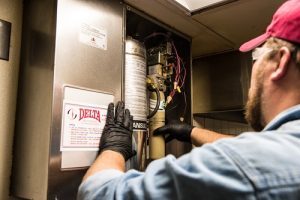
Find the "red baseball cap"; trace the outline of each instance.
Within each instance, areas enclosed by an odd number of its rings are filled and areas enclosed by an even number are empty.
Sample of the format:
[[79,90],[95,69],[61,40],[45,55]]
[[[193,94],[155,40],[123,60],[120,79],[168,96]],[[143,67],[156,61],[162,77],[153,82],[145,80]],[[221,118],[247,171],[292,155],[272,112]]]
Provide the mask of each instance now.
[[280,6],[273,16],[271,24],[267,28],[265,33],[247,42],[240,46],[239,51],[246,52],[252,50],[265,42],[269,37],[275,37],[283,39],[289,41],[300,44],[300,0],[289,0]]

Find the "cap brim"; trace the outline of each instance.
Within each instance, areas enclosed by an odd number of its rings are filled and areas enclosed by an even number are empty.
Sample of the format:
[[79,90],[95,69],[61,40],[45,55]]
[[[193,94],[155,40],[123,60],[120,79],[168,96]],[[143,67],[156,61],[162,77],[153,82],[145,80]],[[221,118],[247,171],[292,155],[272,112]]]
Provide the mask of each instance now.
[[242,52],[247,52],[254,49],[255,48],[259,46],[265,42],[270,36],[266,33],[264,34],[259,36],[247,42],[240,46],[239,50]]

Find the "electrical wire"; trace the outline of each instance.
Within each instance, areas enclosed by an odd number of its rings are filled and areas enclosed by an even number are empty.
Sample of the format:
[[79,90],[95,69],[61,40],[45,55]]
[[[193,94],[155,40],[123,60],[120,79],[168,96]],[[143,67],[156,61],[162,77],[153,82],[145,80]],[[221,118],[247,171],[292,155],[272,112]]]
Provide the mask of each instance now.
[[[186,68],[183,61],[179,55],[176,47],[173,41],[171,40],[170,39],[170,34],[163,33],[159,32],[155,32],[149,35],[144,38],[144,44],[149,39],[153,37],[160,36],[162,36],[169,40],[175,53],[175,57],[176,63],[174,66],[175,72],[175,77],[173,83],[173,88],[169,94],[169,98],[170,96],[171,102],[177,91],[180,92],[180,88],[183,88],[185,83],[186,77]],[[185,91],[183,91],[185,107],[184,106],[183,116],[185,116],[187,104]]]

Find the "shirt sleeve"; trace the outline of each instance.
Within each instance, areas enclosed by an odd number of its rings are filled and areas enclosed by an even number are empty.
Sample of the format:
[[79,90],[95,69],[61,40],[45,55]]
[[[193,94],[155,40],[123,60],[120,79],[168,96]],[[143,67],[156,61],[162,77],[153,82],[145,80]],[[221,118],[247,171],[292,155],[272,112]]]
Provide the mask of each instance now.
[[97,191],[99,187],[100,187],[109,181],[123,175],[125,173],[118,170],[112,169],[108,169],[97,173],[91,176],[80,185],[77,199],[97,199],[96,193],[93,192],[96,191]]
[[245,175],[222,148],[218,143],[214,143],[205,145],[199,148],[195,148],[189,153],[177,159],[171,155],[161,159],[152,162],[147,168],[145,172],[139,172],[135,170],[130,170],[124,173],[114,170],[106,170],[94,175],[81,184],[78,193],[78,200],[107,199],[105,200],[114,199],[122,200],[129,199],[220,199],[252,199],[254,190],[251,184]]

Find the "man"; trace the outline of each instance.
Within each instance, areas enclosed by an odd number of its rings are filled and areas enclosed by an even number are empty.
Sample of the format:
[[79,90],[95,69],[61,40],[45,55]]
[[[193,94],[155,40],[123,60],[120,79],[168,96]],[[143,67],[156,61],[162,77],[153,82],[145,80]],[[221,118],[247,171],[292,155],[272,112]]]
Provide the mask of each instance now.
[[[246,117],[253,129],[260,132],[243,133],[237,137],[223,139],[195,148],[189,153],[177,159],[170,155],[164,158],[152,162],[144,173],[133,170],[124,173],[125,161],[132,156],[131,141],[132,123],[129,111],[124,109],[124,102],[118,103],[115,114],[113,110],[113,104],[109,104],[107,120],[100,143],[100,154],[85,176],[78,194],[78,199],[231,199],[300,199],[300,76],[300,6],[300,0],[289,0],[280,7],[274,15],[271,23],[264,34],[244,44],[240,48],[242,52],[253,50],[253,67],[248,102],[246,108]],[[194,128],[184,124],[166,125],[155,133],[163,134],[167,131],[171,131],[171,136],[178,139],[200,145],[213,139],[204,139],[203,129]],[[216,138],[223,137],[220,133],[207,132]]]

